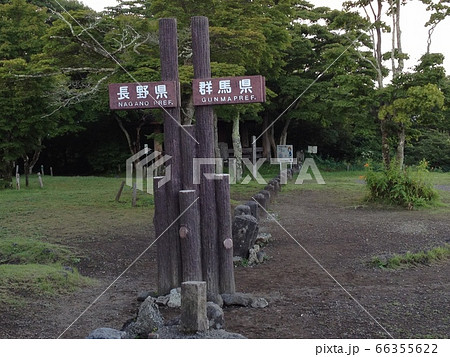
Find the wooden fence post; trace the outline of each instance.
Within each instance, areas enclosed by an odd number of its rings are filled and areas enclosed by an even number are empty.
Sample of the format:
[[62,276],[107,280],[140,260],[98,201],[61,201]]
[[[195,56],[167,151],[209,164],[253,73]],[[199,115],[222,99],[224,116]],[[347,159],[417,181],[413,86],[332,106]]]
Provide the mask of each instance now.
[[38,172],[38,177],[39,183],[41,188],[43,188],[43,183],[42,179],[41,174],[42,173]]
[[[207,283],[208,301],[216,301],[216,297],[219,292],[219,264],[217,230],[217,223],[215,193],[215,185],[213,180],[206,180],[205,173],[215,174],[215,165],[202,165],[200,171],[201,176],[200,181],[200,205],[201,227],[203,275]],[[194,75],[194,79],[211,79],[209,29],[208,18],[201,16],[196,16],[191,18],[192,43]],[[198,158],[214,158],[214,129],[213,106],[199,106],[195,108],[196,126],[196,137],[199,142],[197,154]]]
[[199,203],[194,201],[197,199],[195,190],[183,190],[179,192],[180,206],[180,211],[185,212],[180,218],[180,228],[179,232],[181,249],[182,267],[182,275],[183,281],[202,281],[201,247],[200,230],[200,218]]
[[121,185],[117,194],[115,198],[115,201],[118,202],[119,202],[124,186],[126,182],[124,181],[122,181]]
[[136,181],[134,184],[133,182],[132,193],[132,207],[136,207],[137,203],[137,186]]
[[231,215],[230,200],[229,175],[223,174],[216,174],[215,187],[216,185],[216,201],[218,221],[218,240],[220,264],[219,268],[220,274],[220,294],[226,293],[229,294],[235,293],[235,282],[234,275],[233,252],[232,227]]

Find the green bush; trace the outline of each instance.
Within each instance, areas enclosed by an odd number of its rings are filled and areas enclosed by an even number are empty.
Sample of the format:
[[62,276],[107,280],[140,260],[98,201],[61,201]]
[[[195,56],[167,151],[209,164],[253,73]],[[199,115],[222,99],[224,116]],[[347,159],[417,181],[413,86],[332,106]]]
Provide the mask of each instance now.
[[412,209],[434,203],[438,200],[438,196],[437,192],[427,180],[427,169],[428,163],[423,159],[418,167],[409,167],[405,169],[399,169],[398,164],[394,161],[388,169],[383,168],[376,170],[372,165],[366,164],[366,174],[365,179],[368,191],[368,200],[374,202],[388,203],[405,207]]

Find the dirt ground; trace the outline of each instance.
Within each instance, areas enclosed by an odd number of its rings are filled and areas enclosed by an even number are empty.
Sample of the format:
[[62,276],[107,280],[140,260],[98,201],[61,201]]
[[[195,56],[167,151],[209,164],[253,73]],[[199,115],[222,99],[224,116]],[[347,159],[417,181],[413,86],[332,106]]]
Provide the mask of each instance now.
[[[389,338],[450,338],[450,261],[395,271],[382,270],[367,266],[371,257],[421,250],[450,242],[450,217],[441,213],[422,211],[387,210],[359,205],[356,193],[345,194],[331,190],[310,190],[306,188],[300,191],[280,194],[270,206],[283,228],[274,222],[265,222],[262,228],[272,234],[274,240],[264,249],[271,259],[263,264],[252,267],[237,267],[236,272],[237,290],[266,298],[270,305],[263,309],[239,308],[225,308],[226,329],[253,338]],[[156,290],[156,246],[152,248],[118,280],[114,281],[153,241],[153,228],[149,222],[148,226],[128,227],[107,236],[79,237],[77,245],[86,255],[79,268],[84,275],[96,278],[99,282],[96,286],[71,294],[55,298],[36,297],[27,306],[19,308],[0,307],[0,338],[56,338],[64,332],[62,338],[84,338],[94,329],[100,327],[120,328],[135,312],[139,305],[136,299],[139,292]],[[103,291],[105,293],[80,318],[76,320]],[[173,316],[176,312],[163,309],[165,317]]]

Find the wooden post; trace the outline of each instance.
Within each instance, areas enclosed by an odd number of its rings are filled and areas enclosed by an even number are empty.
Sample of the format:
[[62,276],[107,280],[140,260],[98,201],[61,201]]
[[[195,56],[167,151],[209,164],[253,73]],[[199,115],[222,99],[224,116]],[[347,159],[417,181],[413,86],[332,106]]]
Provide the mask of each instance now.
[[118,202],[119,202],[124,186],[126,182],[127,181],[122,181],[121,185],[117,194],[115,198],[115,201]]
[[[184,130],[181,131],[181,145],[182,167],[182,184],[183,190],[194,190],[198,191],[198,186],[193,184],[193,161],[196,156],[197,148],[197,143],[191,138],[194,137],[195,139],[195,126],[191,125],[183,125]],[[182,211],[181,207],[179,211]]]
[[171,263],[169,259],[170,242],[169,241],[167,232],[163,233],[170,224],[168,220],[166,194],[165,190],[166,186],[158,187],[159,182],[165,177],[160,176],[153,179],[155,208],[154,219],[155,239],[157,239],[157,254],[158,286],[158,295],[165,295],[169,293],[172,288],[171,275]]
[[38,172],[38,177],[39,183],[41,188],[43,188],[43,183],[42,179],[41,174],[42,173]]
[[202,281],[189,281],[187,282],[183,282],[181,286],[181,317],[180,326],[182,331],[188,333],[194,333],[198,331],[202,332],[207,330],[208,328],[206,290],[206,283]]
[[256,148],[257,150],[256,140],[256,136],[252,136],[252,152],[253,166],[252,171],[253,177],[256,177],[257,173],[256,168],[257,159],[257,155]]
[[[182,187],[181,182],[181,158],[180,141],[181,119],[180,107],[176,108],[167,108],[164,112],[164,145],[165,153],[173,158],[168,162],[171,166],[171,179],[165,186],[167,209],[166,213],[169,224],[175,222],[180,215],[178,194]],[[161,19],[159,22],[159,32],[161,75],[162,81],[175,81],[179,82],[178,69],[177,25],[175,19]],[[175,223],[169,230],[167,239],[169,240],[170,247],[166,254],[162,259],[169,260],[171,265],[171,288],[179,287],[181,283],[181,259],[179,233],[179,223]],[[155,225],[159,224],[156,220]],[[179,96],[179,87],[177,91]]]
[[20,180],[19,167],[17,164],[16,169],[16,186],[17,190],[20,190]]
[[[54,168],[50,167],[50,174],[52,178],[53,176],[53,169]],[[119,165],[119,167],[120,167],[120,166]]]
[[[219,292],[219,263],[218,250],[217,227],[215,192],[215,186],[214,181],[206,179],[204,173],[215,174],[215,169],[214,165],[202,165],[200,172],[201,176],[200,183],[200,205],[201,227],[203,275],[207,283],[208,301],[216,301],[216,297]],[[201,16],[194,16],[191,20],[194,78],[197,79],[211,78],[209,30],[208,18]],[[215,158],[214,151],[213,106],[199,106],[195,108],[196,126],[196,137],[199,142],[197,154],[198,158]]]
[[133,182],[132,193],[132,207],[136,207],[137,201],[137,186],[136,181],[134,184]]
[[220,294],[224,293],[231,294],[235,293],[235,282],[234,275],[233,252],[232,227],[231,215],[230,200],[229,175],[221,174],[217,174],[215,182],[216,194],[216,200],[218,223],[218,240],[220,264],[219,266],[220,276]]
[[182,263],[182,277],[183,281],[202,281],[201,249],[200,226],[200,219],[199,202],[194,202],[197,199],[196,190],[183,190],[179,192],[180,206],[180,211],[183,212],[187,210],[180,218],[180,228],[179,232],[181,249]]
[[41,165],[41,172],[42,176],[46,175],[44,173],[44,165]]

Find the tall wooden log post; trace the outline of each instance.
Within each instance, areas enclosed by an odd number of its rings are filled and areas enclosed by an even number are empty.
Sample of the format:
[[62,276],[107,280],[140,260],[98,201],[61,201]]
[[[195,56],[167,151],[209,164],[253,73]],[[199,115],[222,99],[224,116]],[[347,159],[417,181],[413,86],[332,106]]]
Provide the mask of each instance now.
[[232,228],[230,200],[230,190],[229,175],[219,174],[215,175],[216,195],[216,201],[218,221],[218,243],[219,255],[220,289],[220,293],[225,293],[230,294],[235,293],[235,283],[234,274],[233,251]]
[[199,203],[197,199],[197,195],[195,190],[183,190],[179,192],[180,210],[185,213],[180,218],[180,227],[179,231],[182,259],[182,274],[183,282],[188,281],[202,281],[201,247],[200,230],[200,218]]
[[167,232],[165,232],[170,223],[168,220],[167,210],[166,187],[165,185],[158,187],[160,181],[165,177],[154,177],[153,181],[155,210],[154,215],[155,238],[157,239],[157,248],[158,292],[159,295],[165,295],[172,289],[171,274],[171,263],[168,256],[168,253],[170,249],[170,243]]
[[[215,165],[202,165],[200,171],[201,176],[199,192],[200,198],[201,234],[202,248],[203,276],[207,283],[208,301],[216,301],[216,297],[219,292],[219,262],[217,228],[216,200],[215,199],[215,185],[214,180],[207,180],[204,173],[215,174]],[[192,41],[194,76],[195,79],[202,79],[211,78],[209,30],[208,18],[200,16],[191,18]],[[213,106],[199,106],[195,108],[196,126],[196,136],[199,143],[197,153],[197,158],[214,158],[214,145]]]
[[[170,224],[177,220],[180,213],[178,194],[182,187],[181,182],[181,162],[180,139],[181,122],[180,107],[168,108],[164,111],[164,143],[165,153],[173,157],[168,163],[171,167],[171,179],[165,186],[167,215],[167,219]],[[175,19],[160,19],[159,24],[160,56],[161,68],[161,79],[164,81],[179,81],[178,70],[177,24]],[[169,276],[170,280],[170,287],[175,288],[181,286],[182,275],[181,271],[181,259],[179,233],[179,224],[174,224],[167,232],[167,237],[161,237],[160,242],[163,238],[169,241],[169,249],[165,258],[170,261],[170,270],[166,272]],[[159,284],[158,293],[162,295],[168,293],[167,287]],[[177,90],[179,96],[179,88]]]

